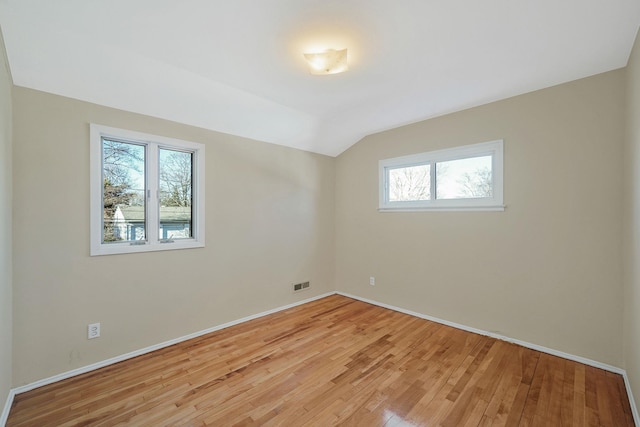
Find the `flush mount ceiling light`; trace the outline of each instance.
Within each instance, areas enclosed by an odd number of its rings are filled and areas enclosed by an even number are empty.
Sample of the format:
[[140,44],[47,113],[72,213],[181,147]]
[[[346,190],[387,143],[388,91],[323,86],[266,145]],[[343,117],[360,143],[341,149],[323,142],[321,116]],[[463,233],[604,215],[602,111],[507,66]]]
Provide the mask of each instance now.
[[340,50],[328,49],[324,51],[315,53],[304,53],[304,57],[308,62],[311,74],[318,75],[337,74],[348,70],[347,55],[347,48]]

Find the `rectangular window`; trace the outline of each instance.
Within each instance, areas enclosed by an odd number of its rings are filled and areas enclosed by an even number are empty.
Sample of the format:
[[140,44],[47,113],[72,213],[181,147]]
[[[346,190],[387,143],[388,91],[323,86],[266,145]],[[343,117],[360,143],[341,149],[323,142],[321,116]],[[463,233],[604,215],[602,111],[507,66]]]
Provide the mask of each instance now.
[[90,128],[91,178],[91,255],[102,255],[200,247],[204,247],[204,145],[196,143],[101,126],[92,124]]
[[379,210],[384,211],[453,210],[504,210],[503,199],[503,140],[490,142],[382,160],[379,163]]

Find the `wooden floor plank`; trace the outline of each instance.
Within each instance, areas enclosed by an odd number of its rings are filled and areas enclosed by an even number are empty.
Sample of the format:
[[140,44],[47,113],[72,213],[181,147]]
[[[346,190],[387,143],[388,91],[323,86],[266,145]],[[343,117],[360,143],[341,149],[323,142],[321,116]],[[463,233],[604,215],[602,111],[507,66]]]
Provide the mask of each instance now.
[[200,337],[145,355],[16,396],[6,426],[332,426],[549,426],[562,425],[633,426],[633,420],[623,380],[619,375],[483,336],[470,333],[340,296],[334,295]]

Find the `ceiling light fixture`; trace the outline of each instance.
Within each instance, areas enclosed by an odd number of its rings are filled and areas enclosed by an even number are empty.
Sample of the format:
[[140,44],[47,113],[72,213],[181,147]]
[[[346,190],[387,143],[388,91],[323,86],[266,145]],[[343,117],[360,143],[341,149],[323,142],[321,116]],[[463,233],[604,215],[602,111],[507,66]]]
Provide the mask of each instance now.
[[347,56],[347,48],[340,50],[328,49],[322,52],[314,53],[304,53],[304,56],[309,65],[310,73],[316,75],[322,75],[335,74],[347,71],[348,69]]

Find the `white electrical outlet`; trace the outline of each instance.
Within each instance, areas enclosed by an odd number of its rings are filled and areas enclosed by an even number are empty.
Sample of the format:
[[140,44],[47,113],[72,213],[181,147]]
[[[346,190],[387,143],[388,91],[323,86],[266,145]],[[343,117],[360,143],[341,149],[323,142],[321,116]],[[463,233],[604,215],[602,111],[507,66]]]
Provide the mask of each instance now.
[[371,286],[375,286],[375,277],[370,277],[369,283]]
[[95,323],[93,324],[89,324],[88,327],[88,339],[91,339],[100,337],[100,323]]

